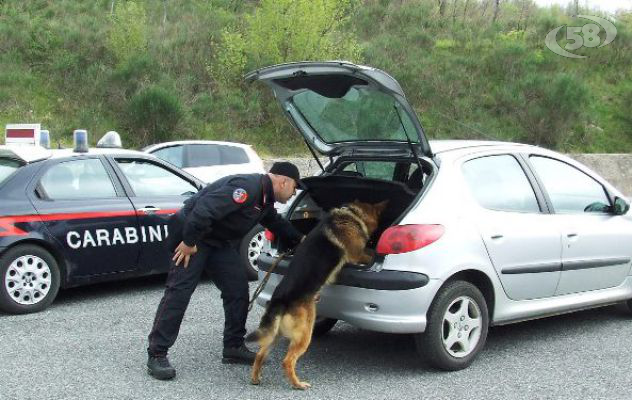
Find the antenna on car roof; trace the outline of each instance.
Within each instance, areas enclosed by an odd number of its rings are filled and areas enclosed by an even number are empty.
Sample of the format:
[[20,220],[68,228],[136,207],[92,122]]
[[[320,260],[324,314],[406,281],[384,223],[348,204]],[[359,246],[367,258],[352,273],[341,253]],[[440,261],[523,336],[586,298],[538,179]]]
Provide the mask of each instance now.
[[420,171],[423,171],[423,168],[419,159],[419,157],[416,151],[406,130],[404,125],[396,102],[393,106],[395,110],[399,120],[401,126],[403,130],[407,140],[407,142],[413,154],[417,164]]

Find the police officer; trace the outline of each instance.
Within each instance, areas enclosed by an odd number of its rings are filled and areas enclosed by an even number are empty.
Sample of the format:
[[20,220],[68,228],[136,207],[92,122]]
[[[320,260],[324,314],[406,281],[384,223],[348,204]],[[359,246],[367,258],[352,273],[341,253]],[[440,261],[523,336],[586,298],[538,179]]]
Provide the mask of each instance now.
[[291,246],[298,244],[304,236],[287,221],[277,214],[274,205],[275,201],[286,203],[295,193],[297,185],[301,185],[298,168],[290,162],[278,162],[273,164],[268,174],[245,174],[228,176],[208,185],[185,202],[183,207],[169,222],[169,247],[174,250],[172,265],[168,274],[165,291],[158,307],[149,339],[147,368],[150,375],[161,380],[174,378],[176,372],[167,359],[167,352],[176,340],[182,320],[191,297],[205,268],[208,272],[221,293],[225,318],[222,363],[252,364],[255,356],[244,344],[245,327],[249,298],[247,273],[241,264],[237,249],[240,240],[251,228],[260,223],[283,239]]

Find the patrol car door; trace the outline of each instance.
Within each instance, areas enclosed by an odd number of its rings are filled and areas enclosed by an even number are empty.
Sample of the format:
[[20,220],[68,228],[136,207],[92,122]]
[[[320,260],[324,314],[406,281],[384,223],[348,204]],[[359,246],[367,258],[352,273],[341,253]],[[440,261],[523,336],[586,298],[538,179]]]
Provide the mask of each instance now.
[[200,183],[193,180],[180,171],[159,160],[154,160],[139,158],[130,158],[116,157],[111,160],[120,175],[126,190],[138,214],[139,226],[139,238],[141,245],[140,266],[146,272],[152,271],[157,272],[169,270],[171,256],[164,243],[168,234],[168,220],[170,216],[180,209],[187,198],[198,191]]
[[38,175],[35,189],[31,196],[34,207],[40,215],[46,228],[55,239],[63,250],[67,273],[75,277],[100,275],[118,272],[136,270],[140,251],[136,212],[110,167],[103,159],[96,155],[50,162]]

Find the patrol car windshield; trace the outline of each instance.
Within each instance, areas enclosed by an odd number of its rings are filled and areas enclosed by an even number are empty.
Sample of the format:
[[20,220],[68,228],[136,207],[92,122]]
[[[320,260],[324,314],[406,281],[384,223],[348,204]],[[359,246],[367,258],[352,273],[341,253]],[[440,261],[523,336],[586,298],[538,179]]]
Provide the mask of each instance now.
[[0,158],[0,184],[4,181],[14,172],[24,164],[17,160],[12,159],[8,158]]

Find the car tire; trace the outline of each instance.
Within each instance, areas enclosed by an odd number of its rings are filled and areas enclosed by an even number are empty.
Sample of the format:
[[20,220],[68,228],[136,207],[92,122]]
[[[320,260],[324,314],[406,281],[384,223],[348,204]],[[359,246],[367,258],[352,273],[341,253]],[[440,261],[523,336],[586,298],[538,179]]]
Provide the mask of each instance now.
[[426,363],[435,368],[451,371],[467,368],[474,360],[484,346],[488,331],[489,321],[487,304],[484,297],[478,288],[469,282],[461,281],[455,281],[447,284],[438,292],[428,312],[426,331],[415,336],[415,341],[418,352]]
[[328,333],[336,324],[338,320],[336,319],[321,317],[317,316],[314,325],[312,336],[317,338],[322,336]]
[[256,281],[258,278],[258,273],[259,269],[257,263],[258,263],[257,259],[262,249],[264,238],[264,228],[260,225],[256,225],[245,235],[241,242],[239,252],[242,264],[246,271],[249,281]]
[[23,314],[37,312],[45,309],[52,303],[58,293],[60,285],[60,270],[54,257],[45,249],[36,245],[26,244],[16,246],[6,251],[0,258],[0,310],[13,314]]

